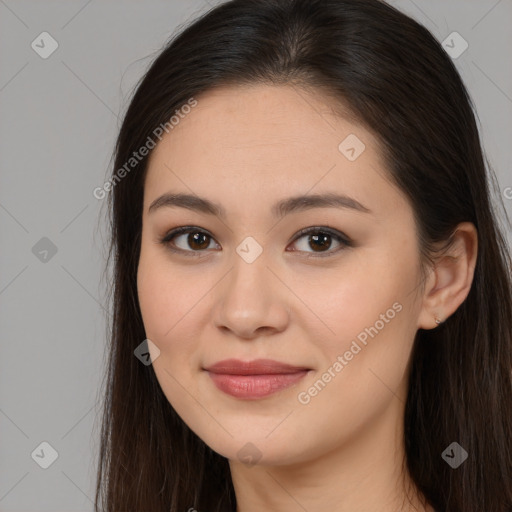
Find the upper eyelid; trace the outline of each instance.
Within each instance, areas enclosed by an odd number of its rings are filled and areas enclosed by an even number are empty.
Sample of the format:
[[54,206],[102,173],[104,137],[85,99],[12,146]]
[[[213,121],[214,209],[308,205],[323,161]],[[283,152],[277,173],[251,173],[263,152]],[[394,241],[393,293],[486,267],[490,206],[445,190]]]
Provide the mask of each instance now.
[[[341,244],[347,246],[351,246],[353,242],[350,237],[341,232],[337,229],[332,227],[319,225],[320,226],[310,226],[306,228],[300,229],[288,243],[293,243],[305,236],[311,233],[318,232],[326,233],[336,239]],[[170,230],[164,235],[161,240],[164,244],[170,244],[175,237],[192,233],[202,233],[208,236],[219,245],[219,243],[213,235],[206,229],[195,226],[181,226]],[[198,251],[183,249],[176,247],[175,250],[178,251],[199,254],[207,250]],[[318,255],[335,253],[338,249],[319,252]],[[300,253],[304,251],[296,251]]]
[[[300,229],[294,236],[291,241],[293,241],[312,232],[324,232],[328,234],[349,240],[349,237],[335,228],[327,226],[311,226],[309,227]],[[164,239],[194,232],[199,232],[207,235],[216,240],[214,236],[206,229],[194,226],[184,226],[170,229],[162,238]]]

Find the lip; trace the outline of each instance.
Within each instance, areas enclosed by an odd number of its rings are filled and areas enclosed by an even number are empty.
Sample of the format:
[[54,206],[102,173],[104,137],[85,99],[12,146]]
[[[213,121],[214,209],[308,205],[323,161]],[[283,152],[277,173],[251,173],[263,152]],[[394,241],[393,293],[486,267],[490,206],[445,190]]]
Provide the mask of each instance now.
[[302,379],[310,371],[309,367],[295,366],[268,359],[259,359],[247,362],[235,359],[227,359],[205,368],[216,387],[225,393],[240,399],[253,400],[265,397],[292,386]]
[[288,374],[295,373],[311,369],[303,366],[295,366],[269,359],[258,359],[246,362],[236,359],[227,359],[216,363],[206,368],[207,371],[217,374],[246,375],[265,375]]

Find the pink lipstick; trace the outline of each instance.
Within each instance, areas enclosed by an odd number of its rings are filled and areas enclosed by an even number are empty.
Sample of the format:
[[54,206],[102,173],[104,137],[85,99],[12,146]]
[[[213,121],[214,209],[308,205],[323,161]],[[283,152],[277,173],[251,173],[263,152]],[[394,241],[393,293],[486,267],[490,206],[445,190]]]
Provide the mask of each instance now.
[[268,359],[259,359],[248,362],[234,359],[227,359],[205,368],[217,388],[225,393],[237,398],[251,400],[262,398],[289,387],[301,380],[307,374],[310,369],[305,367],[294,366]]

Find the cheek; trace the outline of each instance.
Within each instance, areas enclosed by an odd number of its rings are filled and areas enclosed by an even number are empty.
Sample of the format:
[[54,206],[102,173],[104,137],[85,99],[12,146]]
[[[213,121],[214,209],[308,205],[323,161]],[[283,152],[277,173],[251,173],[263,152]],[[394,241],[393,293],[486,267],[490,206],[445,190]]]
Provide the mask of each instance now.
[[204,336],[204,330],[209,317],[208,313],[212,305],[205,293],[215,284],[205,282],[204,274],[193,267],[177,269],[175,265],[171,265],[167,257],[159,251],[147,246],[141,253],[137,277],[139,303],[146,335],[160,350],[159,356],[152,364],[162,388],[173,405],[183,399],[183,385],[188,389],[192,388],[191,376],[199,371],[202,362],[201,358],[200,341]]
[[197,334],[193,329],[193,317],[191,309],[197,298],[187,296],[187,288],[184,287],[183,276],[169,269],[169,265],[160,257],[152,255],[149,250],[141,253],[137,276],[138,298],[146,335],[159,349],[159,355],[152,361],[152,367],[163,391],[170,403],[179,411],[187,405],[187,397],[183,387],[189,388],[189,376],[198,364],[193,357],[194,345],[194,339],[198,339]]
[[168,330],[171,326],[171,313],[169,312],[174,311],[171,296],[166,293],[166,287],[162,284],[165,278],[158,269],[156,265],[150,263],[147,258],[141,255],[137,277],[137,284],[138,298],[143,321],[148,338],[154,337],[160,339],[166,330],[166,324]]
[[321,338],[322,351],[327,358],[324,363],[333,363],[338,356],[348,352],[347,357],[365,364],[375,360],[387,361],[396,356],[398,372],[405,365],[414,335],[414,284],[418,278],[413,254],[403,253],[399,256],[386,251],[374,251],[360,253],[337,270],[324,275],[318,274],[316,280],[306,276],[297,290],[297,295],[305,297],[310,310],[316,315],[307,314],[307,318],[312,318],[307,329],[311,332],[325,333]]
[[348,259],[338,268],[327,271],[306,271],[302,273],[301,279],[294,284],[294,292],[308,306],[309,312],[305,311],[305,318],[311,319],[309,329],[313,329],[314,325],[334,341],[334,344],[339,343],[342,338],[351,337],[370,322],[374,322],[379,319],[379,314],[384,312],[393,305],[399,294],[399,286],[395,283],[387,281],[381,268],[382,259],[376,263],[370,258],[355,258]]
[[[184,285],[182,276],[175,272],[171,271],[161,258],[153,257],[149,251],[142,251],[137,274],[137,287],[139,304],[147,338],[155,342],[162,352],[169,352],[176,340],[181,339],[175,334],[183,327],[187,312],[190,308],[189,301],[186,296],[187,289]],[[175,290],[180,290],[179,295]]]
[[207,424],[211,430],[209,419],[204,417],[205,413],[201,401],[194,399],[198,394],[196,378],[201,362],[198,356],[198,342],[202,327],[200,322],[201,306],[200,298],[204,293],[198,280],[194,287],[194,277],[184,272],[176,272],[160,255],[152,255],[149,250],[141,255],[137,277],[139,302],[147,338],[154,342],[160,351],[159,356],[152,361],[152,368],[162,391],[170,404],[185,423],[201,438],[209,434],[201,430]]

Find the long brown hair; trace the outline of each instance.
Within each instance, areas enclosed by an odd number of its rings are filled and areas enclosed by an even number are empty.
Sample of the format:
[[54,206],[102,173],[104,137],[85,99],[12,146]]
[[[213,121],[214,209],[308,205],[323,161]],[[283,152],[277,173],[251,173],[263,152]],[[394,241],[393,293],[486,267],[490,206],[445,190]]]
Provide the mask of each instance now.
[[[137,511],[236,510],[236,502],[227,459],[214,452],[187,427],[166,399],[152,369],[134,357],[134,350],[146,339],[137,297],[136,278],[141,239],[143,194],[147,156],[126,166],[131,157],[188,101],[215,87],[232,84],[290,84],[323,92],[350,109],[350,114],[378,137],[389,175],[410,200],[417,221],[422,263],[431,263],[437,243],[448,242],[458,222],[471,221],[478,230],[478,258],[470,293],[455,313],[436,330],[418,330],[411,355],[408,395],[404,418],[407,471],[430,504],[439,512],[511,512],[512,506],[512,307],[511,258],[490,197],[497,182],[483,153],[471,99],[450,57],[427,29],[389,5],[378,0],[230,0],[210,10],[170,39],[141,79],[126,112],[115,147],[115,162],[108,191],[111,237],[109,260],[114,262],[111,289],[112,318],[101,435],[95,509],[111,512]],[[455,440],[469,453],[468,459],[454,470],[441,457],[442,452]]]

